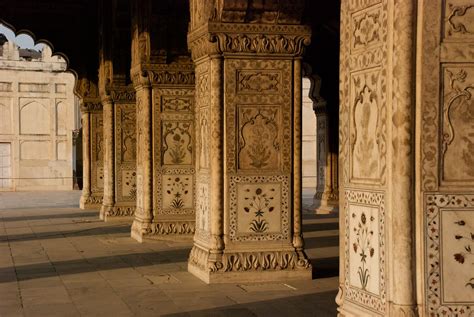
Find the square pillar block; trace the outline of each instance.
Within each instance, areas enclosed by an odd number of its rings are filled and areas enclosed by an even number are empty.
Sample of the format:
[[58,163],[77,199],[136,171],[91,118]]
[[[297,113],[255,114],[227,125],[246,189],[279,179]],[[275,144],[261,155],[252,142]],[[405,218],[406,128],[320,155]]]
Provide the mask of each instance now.
[[310,30],[304,26],[290,25],[266,25],[210,22],[189,33],[188,40],[196,67],[196,228],[193,247],[188,262],[188,271],[208,283],[259,281],[272,281],[294,279],[312,279],[311,265],[304,252],[301,230],[301,84],[302,80],[300,55],[304,44],[309,44]]

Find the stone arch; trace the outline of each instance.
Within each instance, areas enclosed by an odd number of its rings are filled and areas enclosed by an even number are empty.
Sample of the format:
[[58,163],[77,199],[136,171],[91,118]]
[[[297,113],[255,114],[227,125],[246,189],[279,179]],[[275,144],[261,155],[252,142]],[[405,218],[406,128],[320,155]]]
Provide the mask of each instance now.
[[34,100],[23,105],[20,110],[20,134],[50,134],[50,112],[47,106],[43,104],[38,101]]

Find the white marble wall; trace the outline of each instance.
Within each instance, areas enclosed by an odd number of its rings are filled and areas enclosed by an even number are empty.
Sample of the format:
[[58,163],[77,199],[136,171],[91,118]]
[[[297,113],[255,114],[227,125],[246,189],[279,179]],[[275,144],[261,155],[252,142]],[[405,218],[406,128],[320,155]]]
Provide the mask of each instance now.
[[8,173],[12,179],[3,186],[0,190],[49,190],[72,189],[72,174],[72,130],[76,127],[74,119],[74,76],[70,73],[65,73],[66,62],[58,57],[52,57],[50,49],[45,45],[42,58],[30,61],[23,60],[11,50],[18,52],[17,47],[8,41],[3,48],[3,55],[0,59],[0,143],[8,144],[10,148],[10,165]]

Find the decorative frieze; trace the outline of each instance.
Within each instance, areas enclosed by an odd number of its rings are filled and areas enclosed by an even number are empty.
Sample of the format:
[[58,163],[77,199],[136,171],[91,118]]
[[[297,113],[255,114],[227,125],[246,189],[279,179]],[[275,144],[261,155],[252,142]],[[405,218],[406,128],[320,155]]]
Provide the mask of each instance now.
[[189,262],[191,265],[199,267],[203,271],[216,273],[229,272],[241,272],[264,271],[295,270],[306,270],[310,268],[310,264],[307,258],[303,255],[296,252],[288,251],[237,252],[225,253],[216,260],[211,260],[209,254],[204,250],[194,245],[190,255]]

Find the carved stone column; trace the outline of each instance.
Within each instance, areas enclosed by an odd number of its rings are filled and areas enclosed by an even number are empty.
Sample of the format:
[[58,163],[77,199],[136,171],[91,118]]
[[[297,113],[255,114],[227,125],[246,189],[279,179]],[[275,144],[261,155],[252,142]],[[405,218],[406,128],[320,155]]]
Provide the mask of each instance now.
[[109,213],[113,208],[115,201],[115,179],[115,172],[114,163],[115,159],[114,142],[114,112],[113,103],[110,97],[102,97],[103,113],[103,125],[104,133],[103,131],[104,141],[104,193],[103,202],[100,211],[100,219],[105,219],[105,215]]
[[81,105],[81,113],[82,135],[82,143],[83,151],[82,149],[83,157],[83,183],[82,194],[80,200],[80,208],[85,209],[85,203],[91,195],[91,163],[90,140],[90,129],[91,131],[90,122],[90,114],[87,108]]
[[83,189],[80,204],[80,209],[99,209],[102,203],[103,195],[103,178],[102,137],[103,133],[102,118],[102,105],[99,100],[87,100],[82,102],[81,109],[82,115],[83,139]]
[[[195,230],[194,193],[195,128],[194,115],[194,66],[189,58],[183,58],[173,63],[142,65],[132,71],[135,75],[136,81],[138,114],[137,119],[138,128],[143,130],[142,138],[150,136],[154,143],[149,149],[146,140],[139,141],[138,145],[141,165],[139,176],[143,178],[143,184],[149,181],[153,189],[148,195],[144,187],[138,189],[141,201],[140,214],[136,217],[132,227],[132,236],[140,241],[145,237],[153,238],[179,236],[186,236],[191,237]],[[146,166],[149,166],[151,172],[147,172]]]
[[301,228],[301,87],[302,78],[300,57],[304,45],[309,43],[310,30],[304,26],[294,25],[231,23],[209,22],[204,16],[199,1],[192,1],[191,30],[188,41],[196,67],[196,138],[197,142],[196,225],[194,244],[188,263],[188,271],[208,283],[240,281],[286,280],[290,278],[311,278],[311,266],[304,252]]
[[317,214],[325,214],[339,211],[338,171],[338,155],[337,151],[331,151],[330,148],[331,141],[338,135],[337,131],[331,131],[329,121],[328,114],[325,101],[323,104],[314,104],[314,110],[316,115],[317,121],[317,191],[314,197],[315,210]]
[[313,109],[315,113],[317,122],[316,127],[317,131],[316,135],[317,141],[317,185],[316,192],[314,196],[314,206],[316,214],[326,214],[334,212],[338,212],[339,208],[338,173],[338,156],[337,145],[330,147],[330,145],[337,144],[338,131],[331,125],[327,103],[319,94],[321,82],[321,78],[315,74],[309,75],[311,84],[310,93],[310,97],[313,102]]
[[[415,202],[415,113],[419,108],[415,103],[415,65],[416,21],[417,3],[411,0],[383,1],[376,3],[345,1],[341,2],[340,109],[340,148],[341,194],[340,233],[341,237],[340,260],[340,289],[337,299],[340,314],[346,316],[417,316],[416,272],[415,259],[416,246],[414,242]],[[440,284],[431,278],[420,282],[420,286],[426,283],[436,290]],[[439,87],[438,83],[434,88],[424,90],[434,95]],[[429,39],[434,39],[434,30],[442,29],[438,26],[429,32]],[[430,116],[428,125],[433,126],[438,120]],[[439,250],[439,243],[426,239],[432,244]],[[436,262],[441,261],[434,253],[429,252]],[[426,57],[440,50],[432,48]],[[436,156],[430,147],[430,157]],[[429,16],[430,24],[434,17]],[[442,312],[437,310],[433,316]]]
[[131,83],[129,72],[131,55],[130,48],[131,43],[130,30],[130,7],[121,5],[118,0],[100,0],[99,5],[100,18],[99,23],[99,45],[100,49],[99,54],[100,59],[99,70],[99,90],[104,109],[103,113],[105,146],[104,200],[101,210],[100,217],[105,220],[116,219],[123,219],[131,221],[135,210],[136,190],[135,180],[136,176],[136,130],[135,107],[135,91]]
[[131,73],[137,96],[138,155],[137,160],[137,209],[132,227],[132,237],[140,241],[146,238],[183,238],[191,239],[195,229],[195,130],[194,113],[195,109],[194,98],[194,67],[186,46],[186,34],[189,11],[186,1],[166,1],[136,0],[132,3],[132,64]]
[[108,89],[108,95],[103,97],[104,113],[105,157],[104,161],[106,168],[104,174],[104,201],[101,210],[100,217],[105,220],[116,219],[126,219],[132,217],[135,211],[136,191],[136,125],[135,92],[132,87],[122,86],[115,86],[114,89]]

